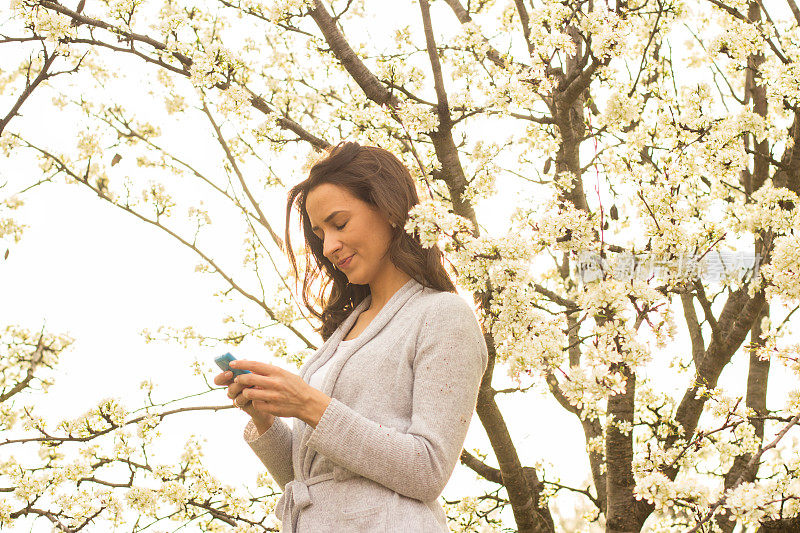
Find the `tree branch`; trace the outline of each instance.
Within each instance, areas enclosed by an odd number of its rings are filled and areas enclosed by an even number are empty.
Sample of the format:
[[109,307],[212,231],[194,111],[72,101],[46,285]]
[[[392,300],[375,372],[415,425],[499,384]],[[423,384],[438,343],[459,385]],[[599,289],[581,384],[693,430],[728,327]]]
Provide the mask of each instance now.
[[534,283],[534,287],[535,291],[545,296],[554,302],[566,308],[572,310],[580,308],[575,301],[562,297],[554,292],[544,287],[537,283]]
[[524,471],[502,414],[494,398],[494,392],[491,386],[491,381],[496,354],[494,340],[487,332],[484,336],[489,354],[489,364],[481,382],[476,411],[486,431],[499,464],[503,483],[507,490],[514,514],[518,531],[525,532],[544,532],[553,531],[553,520],[548,509],[542,509],[537,506],[539,490],[529,482],[530,474]]
[[[757,348],[765,345],[765,340],[761,338],[761,320],[769,315],[769,305],[765,304],[757,320],[753,323],[750,333],[749,362],[745,403],[748,408],[752,409],[756,416],[748,417],[748,421],[754,428],[760,446],[763,442],[765,422],[763,416],[767,414],[766,400],[770,365],[770,360],[761,360],[757,354]],[[724,487],[726,491],[734,487],[740,480],[752,482],[756,479],[758,470],[757,464],[748,470],[746,466],[750,464],[751,454],[736,455],[732,465],[725,476]],[[725,533],[731,533],[738,522],[729,515],[717,517],[717,522]]]
[[[558,380],[553,372],[547,372],[546,381],[552,395],[564,409],[577,417],[582,426],[586,444],[604,435],[599,419],[584,417],[579,409],[570,403],[561,390]],[[593,482],[597,493],[596,504],[601,513],[605,514],[607,505],[607,475],[602,453],[597,451],[590,451],[588,455]]]
[[[791,420],[766,447],[761,447],[757,453],[750,459],[745,467],[744,471],[731,486],[736,487],[744,481],[746,472],[755,467],[764,453],[769,450],[776,447],[777,443],[781,440],[792,427],[800,421],[800,412],[791,419]],[[692,533],[699,531],[703,524],[709,521],[715,514],[718,508],[723,505],[727,498],[727,493],[714,503],[711,508],[698,523],[686,533]]]
[[[515,0],[515,3],[519,17],[527,47],[529,56],[533,57],[535,49],[530,39],[530,30],[528,13],[523,0]],[[453,2],[457,0],[449,0]]]
[[787,0],[787,3],[798,24],[800,24],[800,10],[795,0]]
[[25,389],[34,377],[34,373],[37,367],[42,360],[46,347],[49,351],[50,347],[45,346],[43,342],[44,336],[44,326],[40,333],[38,342],[35,350],[31,357],[30,366],[27,371],[25,378],[14,386],[6,393],[0,395],[0,404],[1,404],[13,396]]
[[[152,58],[133,48],[132,43],[137,42],[145,43],[160,51],[169,51],[167,45],[145,35],[125,31],[118,27],[103,21],[84,16],[61,5],[47,0],[40,0],[41,5],[65,15],[82,24],[107,30],[131,42],[131,46],[127,48],[117,46],[94,39],[76,39],[66,38],[67,42],[87,44],[108,48],[114,51],[132,54],[146,61],[186,77],[190,77],[190,68],[194,61],[179,52],[168,52],[181,63],[182,70],[165,62],[160,58]],[[309,143],[317,150],[324,150],[330,146],[329,142],[310,133],[297,123],[284,115],[280,115],[266,103],[263,98],[257,95],[244,84],[239,84],[250,94],[250,103],[256,109],[267,115],[275,112],[278,116],[276,123],[282,128],[293,132],[302,140]],[[230,86],[230,82],[217,82],[214,87],[225,90]]]
[[259,222],[265,227],[272,238],[274,243],[282,250],[284,249],[284,242],[274,231],[265,216],[259,204],[252,195],[235,158],[231,152],[227,142],[226,142],[218,125],[206,103],[205,98],[202,101],[203,108],[202,109],[208,118],[215,132],[217,139],[233,169],[246,196],[258,215]]
[[[458,0],[444,0],[451,8],[461,24],[466,24],[473,21],[468,12],[461,4]],[[490,45],[488,39],[482,37],[483,41],[488,45],[486,56],[489,60],[497,66],[506,69],[508,61],[494,47]]]
[[400,103],[396,96],[392,94],[364,64],[346,40],[338,28],[335,21],[328,12],[320,0],[313,0],[314,8],[308,12],[322,32],[335,57],[339,60],[356,83],[360,86],[367,97],[379,105],[388,105],[392,108],[397,107]]
[[694,282],[697,298],[703,310],[705,319],[710,325],[712,332],[712,338],[716,339],[719,342],[721,342],[721,335],[717,321],[713,314],[711,306],[705,294],[705,291],[700,280],[695,280]]
[[[752,23],[747,17],[732,7],[727,5],[720,0],[706,0],[709,2],[729,14],[735,18],[745,22]],[[790,62],[778,48],[772,40],[762,33],[761,29],[756,26],[757,29],[762,37],[767,43],[778,58],[783,64],[789,64]]]
[[[59,3],[48,0],[39,0],[39,4],[46,8],[57,12],[67,16],[77,23],[99,28],[104,29],[112,33],[126,38],[130,40],[147,44],[160,51],[169,51],[166,45],[145,35],[132,32],[128,32],[116,26],[97,19],[91,18],[69,9]],[[170,54],[174,57],[187,69],[191,66],[192,60],[180,52],[171,51]]]
[[437,111],[440,125],[438,130],[450,130],[452,126],[450,111],[447,95],[444,85],[441,64],[439,60],[438,53],[433,33],[432,23],[430,15],[430,6],[428,0],[420,0],[420,5],[428,55],[432,69],[434,81],[434,86],[437,97]]
[[266,302],[257,298],[245,290],[220,268],[215,261],[198,248],[156,220],[146,217],[127,206],[121,205],[115,202],[99,188],[93,187],[88,180],[71,170],[61,159],[45,150],[40,148],[17,136],[25,144],[50,159],[64,172],[80,183],[88,187],[109,203],[133,215],[143,221],[159,228],[181,243],[195,252],[205,261],[235,290],[247,299],[252,301],[264,310],[271,320],[284,326],[301,340],[307,347],[315,350],[316,346],[291,324],[279,321],[274,311],[268,306]]
[[680,293],[684,313],[684,317],[689,331],[692,348],[692,356],[695,367],[698,367],[705,352],[705,348],[700,325],[698,321],[694,306],[692,294],[688,293]]
[[48,74],[48,70],[52,65],[57,56],[55,52],[47,54],[45,50],[45,61],[40,71],[33,82],[26,83],[26,86],[5,118],[0,119],[0,135],[13,117],[17,115],[22,105],[39,85],[43,81],[52,76]]

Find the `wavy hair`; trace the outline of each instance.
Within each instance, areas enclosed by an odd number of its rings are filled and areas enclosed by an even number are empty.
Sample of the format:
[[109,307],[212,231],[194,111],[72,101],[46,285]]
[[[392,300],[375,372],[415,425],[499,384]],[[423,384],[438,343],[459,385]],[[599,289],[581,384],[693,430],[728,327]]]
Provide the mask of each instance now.
[[[285,242],[296,280],[300,278],[297,262],[292,249],[289,230],[292,208],[296,207],[300,214],[305,241],[306,260],[303,280],[302,299],[309,312],[323,323],[317,330],[326,341],[350,313],[371,292],[368,285],[351,284],[344,273],[323,255],[323,241],[311,230],[311,223],[306,210],[306,198],[310,191],[320,184],[327,183],[343,187],[356,197],[380,211],[394,225],[388,251],[390,259],[394,265],[424,286],[442,291],[457,292],[443,264],[443,254],[436,244],[427,249],[422,246],[417,231],[412,235],[403,230],[410,210],[419,201],[414,182],[408,170],[398,158],[385,149],[371,146],[362,146],[354,142],[342,142],[328,150],[328,154],[313,165],[307,178],[290,189],[287,200]],[[311,285],[321,274],[325,278],[318,295],[309,294]]]

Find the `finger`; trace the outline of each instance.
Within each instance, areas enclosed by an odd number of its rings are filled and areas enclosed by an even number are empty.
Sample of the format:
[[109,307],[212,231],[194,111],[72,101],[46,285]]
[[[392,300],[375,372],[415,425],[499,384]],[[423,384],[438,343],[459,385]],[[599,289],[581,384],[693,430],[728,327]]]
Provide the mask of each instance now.
[[228,397],[232,399],[235,398],[240,395],[242,391],[245,387],[235,383],[234,383],[230,385],[229,384],[227,393]]
[[253,401],[259,400],[261,401],[268,402],[271,398],[272,394],[268,391],[261,389],[249,388],[242,391],[242,397],[246,398]]
[[238,397],[233,399],[233,403],[235,407],[242,408],[246,407],[250,402],[251,401],[247,399],[240,396]]
[[243,374],[235,377],[233,382],[246,388],[257,386],[258,387],[265,388],[274,385],[275,380],[273,378],[253,373],[248,374]]
[[229,383],[233,377],[233,373],[229,371],[226,371],[216,375],[213,382],[217,385],[225,385]]
[[234,398],[234,401],[239,405],[243,406],[250,402],[250,400],[251,399],[247,398],[243,393],[238,395]]
[[266,375],[271,375],[276,373],[276,371],[281,370],[277,366],[266,363],[256,361],[244,360],[236,360],[229,363],[230,367],[237,369],[248,370],[257,374]]

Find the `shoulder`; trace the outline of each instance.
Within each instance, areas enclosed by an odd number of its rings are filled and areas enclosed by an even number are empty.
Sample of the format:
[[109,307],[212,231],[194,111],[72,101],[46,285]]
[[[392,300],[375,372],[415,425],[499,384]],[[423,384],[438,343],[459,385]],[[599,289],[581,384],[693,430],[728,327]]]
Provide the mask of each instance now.
[[474,315],[473,305],[458,293],[453,292],[441,291],[427,287],[423,287],[416,299],[417,303],[421,310],[425,311],[446,310],[453,310],[468,311]]
[[442,291],[426,287],[419,293],[415,299],[416,314],[424,326],[434,325],[439,326],[458,326],[472,328],[473,326],[479,328],[478,321],[473,304],[457,293]]
[[474,354],[475,368],[481,366],[485,369],[488,358],[487,346],[473,305],[459,294],[426,288],[415,298],[418,309],[418,319],[420,323],[416,346],[418,354],[435,354],[445,362],[448,354],[460,354],[460,360],[471,359],[465,354]]

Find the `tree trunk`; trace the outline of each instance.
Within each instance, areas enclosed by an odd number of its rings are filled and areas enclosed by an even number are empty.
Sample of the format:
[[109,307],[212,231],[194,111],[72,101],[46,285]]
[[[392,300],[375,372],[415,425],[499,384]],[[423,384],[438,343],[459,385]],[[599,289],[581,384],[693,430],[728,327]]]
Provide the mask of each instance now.
[[[630,533],[639,531],[640,527],[632,510],[636,501],[633,495],[635,484],[632,471],[633,445],[633,433],[632,428],[634,412],[635,376],[625,364],[621,364],[618,370],[627,379],[625,392],[608,398],[607,411],[610,420],[607,424],[606,430],[607,500],[606,533]],[[616,424],[627,423],[631,424],[631,431],[622,432]]]

